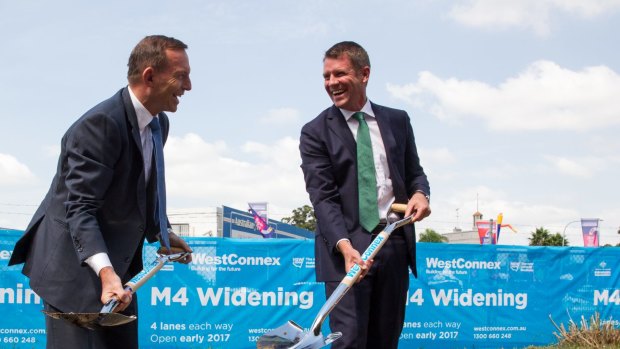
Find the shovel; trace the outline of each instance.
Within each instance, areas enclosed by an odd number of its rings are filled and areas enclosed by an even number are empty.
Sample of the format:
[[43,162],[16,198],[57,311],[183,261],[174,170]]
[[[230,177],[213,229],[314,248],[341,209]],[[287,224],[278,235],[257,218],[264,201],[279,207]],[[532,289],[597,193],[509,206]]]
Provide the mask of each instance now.
[[[103,326],[117,326],[125,324],[135,320],[137,316],[133,315],[129,316],[113,312],[119,303],[118,299],[114,297],[104,305],[99,313],[68,313],[43,311],[46,315],[56,319],[62,319],[78,326],[94,330]],[[158,257],[151,266],[146,268],[125,284],[125,289],[134,293],[169,261],[177,261],[187,256],[190,252],[179,252],[167,255],[162,252],[166,249],[160,248],[157,253]],[[173,248],[173,252],[182,250]]]
[[[331,311],[352,286],[359,278],[361,274],[361,268],[356,263],[349,271],[336,289],[321,308],[310,328],[308,332],[304,332],[303,328],[294,322],[289,320],[287,323],[266,333],[257,340],[257,349],[316,349],[321,348],[331,343],[341,337],[343,333],[335,332],[324,337],[321,332],[321,328],[323,323]],[[395,229],[399,228],[412,222],[413,214],[400,220],[395,221],[391,223],[381,232],[376,237],[364,252],[361,257],[363,261],[373,259]],[[386,217],[387,221],[390,222],[394,212],[405,212],[406,208],[406,204],[392,204],[391,208]]]

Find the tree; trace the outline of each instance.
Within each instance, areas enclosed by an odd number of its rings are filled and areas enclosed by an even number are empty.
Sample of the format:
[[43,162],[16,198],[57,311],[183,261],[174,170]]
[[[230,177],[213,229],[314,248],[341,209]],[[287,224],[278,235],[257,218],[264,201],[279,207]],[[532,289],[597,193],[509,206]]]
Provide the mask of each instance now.
[[546,229],[541,226],[534,231],[529,239],[530,241],[529,246],[568,246],[568,241],[560,233],[552,234]]
[[568,240],[564,239],[564,237],[559,233],[557,233],[553,235],[550,235],[548,240],[547,241],[546,246],[568,246]]
[[314,212],[312,207],[308,205],[304,205],[304,206],[297,208],[292,211],[292,216],[282,218],[282,221],[286,223],[291,224],[299,228],[305,229],[311,231],[316,231],[316,219],[314,215]]
[[438,233],[431,229],[427,228],[422,234],[420,234],[419,242],[440,243],[448,242],[448,238]]
[[534,231],[529,239],[530,243],[528,244],[531,246],[545,246],[545,241],[549,238],[549,234],[548,230],[547,230],[542,227],[540,228],[536,228],[535,233]]

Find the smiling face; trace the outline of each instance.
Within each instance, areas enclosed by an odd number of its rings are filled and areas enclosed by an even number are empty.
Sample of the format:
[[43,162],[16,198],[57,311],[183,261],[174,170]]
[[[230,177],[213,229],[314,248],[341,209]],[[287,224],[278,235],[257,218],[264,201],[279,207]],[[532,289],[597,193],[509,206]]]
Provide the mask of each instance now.
[[358,70],[354,68],[348,55],[343,54],[336,58],[325,57],[324,62],[324,68],[323,73],[325,90],[336,106],[343,109],[351,111],[360,111],[366,102],[366,88],[370,72],[370,67],[366,66]]
[[183,50],[178,50],[166,49],[167,64],[162,70],[152,70],[150,83],[151,91],[148,102],[144,106],[154,115],[163,111],[176,112],[179,101],[179,97],[183,95],[185,91],[191,90],[190,69],[187,53]]

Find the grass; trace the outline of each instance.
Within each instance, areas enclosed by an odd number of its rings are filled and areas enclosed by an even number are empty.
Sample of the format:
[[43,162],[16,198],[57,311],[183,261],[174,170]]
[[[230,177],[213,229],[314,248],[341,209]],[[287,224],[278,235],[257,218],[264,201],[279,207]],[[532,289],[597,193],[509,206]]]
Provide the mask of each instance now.
[[589,321],[582,315],[579,325],[571,317],[566,328],[563,323],[559,325],[550,317],[551,321],[557,330],[554,334],[558,340],[558,345],[539,347],[529,347],[526,349],[580,349],[584,348],[593,349],[613,349],[620,348],[620,329],[616,329],[611,321],[602,321],[598,312],[591,316]]

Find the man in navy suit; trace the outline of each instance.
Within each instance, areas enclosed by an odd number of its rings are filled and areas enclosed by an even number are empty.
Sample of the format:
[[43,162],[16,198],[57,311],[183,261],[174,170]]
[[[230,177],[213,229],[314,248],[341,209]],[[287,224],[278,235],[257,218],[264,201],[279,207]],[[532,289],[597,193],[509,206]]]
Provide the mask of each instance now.
[[[22,237],[16,244],[9,265],[24,263],[22,272],[29,277],[31,287],[44,301],[44,309],[53,312],[98,313],[107,301],[114,297],[122,302],[117,309],[127,315],[135,315],[137,311],[136,297],[123,289],[124,284],[143,269],[142,252],[144,241],[155,242],[161,237],[160,232],[170,227],[160,227],[155,217],[157,198],[154,147],[150,123],[159,123],[164,142],[168,135],[169,121],[164,111],[175,112],[181,96],[191,88],[189,61],[184,43],[171,37],[156,35],[146,37],[137,44],[130,56],[128,66],[128,86],[88,111],[75,122],[63,136],[57,170],[49,190]],[[47,348],[61,349],[108,348],[138,348],[138,329],[137,320],[125,325],[92,331],[46,316]],[[184,240],[169,232],[170,245],[191,252]],[[189,256],[182,262],[188,263],[192,260]]]
[[415,259],[415,235],[413,225],[396,230],[372,262],[363,263],[360,254],[368,247],[372,240],[385,226],[385,219],[378,221],[376,227],[363,228],[360,222],[356,140],[361,121],[352,116],[357,112],[363,112],[363,118],[369,130],[376,183],[376,200],[379,217],[385,217],[392,202],[407,203],[406,215],[414,214],[414,221],[420,221],[430,214],[429,200],[430,190],[427,178],[420,164],[410,120],[406,112],[374,104],[366,97],[366,89],[370,74],[370,64],[367,52],[357,43],[347,41],[336,44],[325,53],[323,74],[325,88],[334,104],[304,126],[301,131],[300,150],[305,181],[317,221],[315,244],[316,270],[317,281],[325,282],[326,296],[330,296],[353,264],[359,264],[363,271],[361,280],[348,292],[330,314],[330,329],[344,335],[332,344],[332,348],[378,349],[397,348],[404,320],[406,297],[409,285],[408,266],[416,276]]

